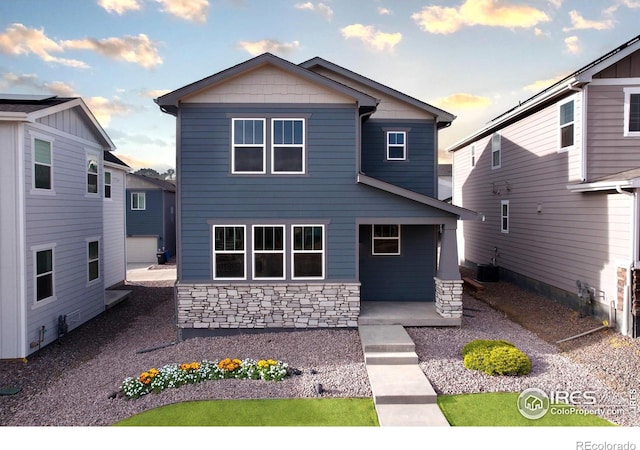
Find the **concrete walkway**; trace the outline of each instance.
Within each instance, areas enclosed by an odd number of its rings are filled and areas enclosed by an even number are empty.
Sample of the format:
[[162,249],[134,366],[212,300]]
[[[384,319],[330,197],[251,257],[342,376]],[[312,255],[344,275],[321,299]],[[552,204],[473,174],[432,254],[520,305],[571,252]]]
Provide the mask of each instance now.
[[359,330],[367,371],[380,426],[450,426],[437,404],[437,395],[419,365],[414,343],[402,325],[359,325]]
[[126,280],[129,282],[156,281],[176,280],[177,273],[175,265],[169,266],[168,264],[167,268],[157,269],[151,269],[155,264],[145,264],[147,263],[136,264],[127,264]]

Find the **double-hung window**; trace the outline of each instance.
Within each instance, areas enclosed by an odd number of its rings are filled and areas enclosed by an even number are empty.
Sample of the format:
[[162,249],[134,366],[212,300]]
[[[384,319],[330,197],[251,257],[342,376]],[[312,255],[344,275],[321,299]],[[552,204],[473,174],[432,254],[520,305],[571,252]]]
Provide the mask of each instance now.
[[325,248],[324,239],[324,225],[294,225],[292,228],[292,240],[293,244],[292,255],[292,279],[324,279],[324,273]]
[[501,203],[501,232],[504,233],[509,233],[509,225],[510,217],[509,219],[510,209],[509,200],[502,200]]
[[494,133],[491,138],[492,160],[492,169],[496,169],[501,167],[501,137],[500,133]]
[[406,143],[406,132],[402,131],[387,131],[386,136],[386,150],[387,160],[398,161],[407,160]]
[[232,119],[232,155],[231,159],[232,173],[243,174],[264,174],[266,157],[265,146],[265,119]]
[[372,236],[372,255],[400,255],[400,225],[373,225]]
[[475,167],[476,162],[475,145],[474,143],[471,147],[471,167]]
[[33,138],[34,158],[34,189],[52,191],[52,143],[38,138]]
[[112,181],[111,180],[112,173],[109,171],[105,171],[104,174],[104,197],[107,198],[111,198]]
[[98,194],[98,159],[95,155],[91,154],[87,154],[86,161],[87,183],[87,194]]
[[305,173],[305,140],[304,119],[272,119],[272,135],[271,169],[272,173],[292,174]]
[[241,225],[232,225],[228,226],[213,226],[214,242],[214,259],[213,278],[218,280],[223,279],[234,279],[241,280],[246,278],[245,226]]
[[87,242],[87,253],[88,275],[88,281],[90,282],[99,279],[99,240],[91,240]]
[[284,279],[285,275],[284,234],[284,226],[253,226],[253,278],[258,279]]
[[562,151],[567,150],[574,145],[575,137],[574,131],[575,127],[574,118],[575,114],[574,109],[575,104],[574,100],[570,100],[559,105],[559,116],[560,138],[560,150]]
[[34,251],[35,279],[35,299],[36,303],[52,298],[55,294],[54,283],[54,248],[42,248],[42,249]]
[[640,137],[640,87],[624,88],[624,137]]
[[145,210],[146,208],[146,193],[142,192],[132,192],[131,195],[131,210]]

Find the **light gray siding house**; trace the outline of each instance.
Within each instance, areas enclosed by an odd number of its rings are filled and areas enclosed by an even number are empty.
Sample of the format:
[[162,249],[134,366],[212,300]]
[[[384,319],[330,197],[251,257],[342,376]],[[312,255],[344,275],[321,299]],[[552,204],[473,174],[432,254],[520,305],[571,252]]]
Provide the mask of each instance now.
[[267,53],[155,99],[162,111],[177,117],[177,145],[178,277],[176,287],[178,328],[182,337],[232,329],[342,327],[355,327],[365,302],[423,302],[432,306],[442,323],[460,325],[462,314],[462,290],[457,255],[456,232],[458,220],[473,217],[474,213],[437,200],[437,132],[455,119],[448,113],[318,57],[297,65]]
[[103,152],[115,149],[114,145],[81,99],[49,96],[0,95],[0,210],[0,287],[0,359],[23,358],[57,339],[59,334],[72,330],[105,310],[105,288],[104,251],[106,243],[103,226]]
[[104,252],[104,282],[107,289],[124,284],[126,277],[126,244],[125,240],[126,232],[125,198],[126,190],[126,174],[131,170],[129,166],[109,151],[105,151],[103,159],[103,201],[104,209],[103,214]]
[[459,237],[462,263],[469,265],[496,263],[501,277],[515,281],[600,318],[614,321],[617,329],[628,335],[638,336],[640,324],[640,119],[640,37],[636,37],[493,120],[486,126],[449,148],[453,158],[454,203],[478,212],[482,219],[464,223]]

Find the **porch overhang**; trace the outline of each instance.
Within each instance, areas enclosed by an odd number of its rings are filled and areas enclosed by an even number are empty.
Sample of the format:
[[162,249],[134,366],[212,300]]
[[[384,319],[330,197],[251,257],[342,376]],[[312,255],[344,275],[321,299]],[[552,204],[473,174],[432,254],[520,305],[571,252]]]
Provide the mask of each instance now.
[[631,189],[631,190],[640,188],[640,167],[608,176],[597,179],[591,182],[568,185],[567,188],[570,192],[579,193],[609,191],[616,191],[619,193],[630,193],[625,189]]

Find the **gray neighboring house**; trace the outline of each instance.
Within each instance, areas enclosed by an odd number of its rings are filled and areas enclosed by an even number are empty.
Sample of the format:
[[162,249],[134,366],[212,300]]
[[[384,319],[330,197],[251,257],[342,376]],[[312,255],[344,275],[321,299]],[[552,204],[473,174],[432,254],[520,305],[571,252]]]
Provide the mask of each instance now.
[[176,188],[173,182],[131,173],[128,173],[126,183],[126,235],[127,263],[137,263],[152,264],[157,263],[156,251],[163,249],[172,257],[176,255]]
[[464,223],[459,237],[462,263],[470,265],[497,263],[500,277],[512,280],[589,314],[615,322],[615,327],[624,334],[637,337],[640,331],[640,35],[625,43],[489,122],[486,126],[449,148],[453,158],[454,203],[479,212],[483,219]]
[[0,359],[24,358],[58,338],[60,334],[72,330],[105,310],[105,246],[107,242],[103,226],[104,204],[104,153],[114,150],[115,146],[81,98],[65,98],[48,95],[22,95],[0,94],[0,230],[0,287]]
[[230,329],[355,327],[364,302],[423,302],[433,306],[442,323],[460,325],[462,314],[462,284],[458,265],[456,232],[459,220],[475,217],[475,213],[438,200],[437,147],[439,130],[450,125],[455,116],[319,57],[297,65],[267,53],[157,98],[156,102],[162,111],[177,117],[178,275],[176,287],[177,321],[182,338]]
[[125,239],[126,227],[125,201],[126,189],[126,177],[131,169],[127,164],[111,152],[105,151],[103,158],[103,202],[104,266],[104,282],[107,289],[125,284],[126,276],[126,243]]

